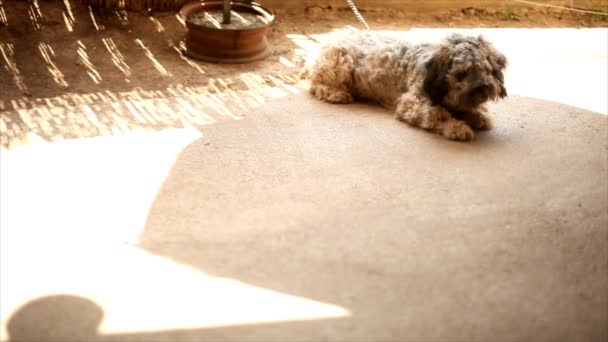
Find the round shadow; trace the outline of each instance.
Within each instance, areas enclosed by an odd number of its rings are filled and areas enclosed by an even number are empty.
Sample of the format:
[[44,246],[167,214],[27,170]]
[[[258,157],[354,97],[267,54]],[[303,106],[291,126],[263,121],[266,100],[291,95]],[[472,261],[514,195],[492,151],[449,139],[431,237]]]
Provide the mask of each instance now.
[[98,335],[97,331],[104,314],[100,306],[88,299],[71,295],[54,295],[39,298],[29,302],[17,310],[10,319],[6,327],[11,341],[91,341],[96,339]]

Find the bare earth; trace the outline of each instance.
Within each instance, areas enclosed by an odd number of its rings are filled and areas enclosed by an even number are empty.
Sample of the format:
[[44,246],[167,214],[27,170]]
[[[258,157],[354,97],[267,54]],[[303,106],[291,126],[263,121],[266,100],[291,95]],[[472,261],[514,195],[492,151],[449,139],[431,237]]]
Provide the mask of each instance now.
[[[275,49],[273,55],[264,61],[245,65],[217,65],[188,60],[178,51],[186,28],[173,12],[159,13],[137,13],[121,11],[91,10],[75,0],[63,2],[48,1],[34,2],[3,2],[1,6],[0,24],[1,72],[0,110],[23,108],[49,103],[68,104],[75,101],[75,95],[87,94],[94,101],[95,94],[106,91],[116,94],[134,90],[167,92],[169,88],[179,86],[210,87],[211,92],[219,86],[231,90],[248,88],[239,76],[242,73],[255,73],[271,84],[277,78],[288,83],[295,82],[296,69],[288,61],[294,61],[296,45],[287,35],[322,33],[346,25],[361,26],[348,9],[331,10],[318,7],[307,8],[306,14],[279,12],[268,38]],[[608,27],[605,17],[540,8],[532,8],[506,12],[467,8],[426,15],[394,11],[378,12],[363,12],[373,29],[393,29],[406,30],[412,27]]]

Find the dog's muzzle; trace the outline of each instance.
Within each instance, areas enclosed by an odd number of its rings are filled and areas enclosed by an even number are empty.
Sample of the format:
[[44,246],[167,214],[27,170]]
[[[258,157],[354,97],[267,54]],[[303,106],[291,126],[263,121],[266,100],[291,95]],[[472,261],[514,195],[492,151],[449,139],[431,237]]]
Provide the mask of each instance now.
[[474,86],[469,92],[469,99],[472,104],[480,104],[488,100],[492,91],[492,85],[483,83],[481,83]]

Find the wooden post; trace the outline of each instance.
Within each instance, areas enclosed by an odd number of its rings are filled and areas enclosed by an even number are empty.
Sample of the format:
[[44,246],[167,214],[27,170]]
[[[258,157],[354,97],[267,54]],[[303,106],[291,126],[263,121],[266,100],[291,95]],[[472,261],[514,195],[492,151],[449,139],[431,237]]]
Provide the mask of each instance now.
[[223,20],[222,24],[230,24],[231,20],[230,16],[231,6],[231,0],[224,0],[223,16]]

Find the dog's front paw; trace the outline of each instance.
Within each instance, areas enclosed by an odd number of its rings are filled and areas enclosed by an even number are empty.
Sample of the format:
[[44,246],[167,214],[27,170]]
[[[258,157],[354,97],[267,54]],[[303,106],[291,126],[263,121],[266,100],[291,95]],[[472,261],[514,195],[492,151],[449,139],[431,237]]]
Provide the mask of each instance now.
[[465,141],[471,140],[476,136],[470,126],[463,121],[457,120],[451,120],[444,125],[442,134],[447,138],[452,140]]
[[465,119],[470,126],[475,129],[482,130],[490,130],[492,127],[492,120],[487,116],[483,114],[479,113],[478,114],[474,114],[470,115]]
[[325,99],[327,102],[339,104],[346,104],[355,102],[353,96],[349,93],[344,91],[340,91],[336,90],[338,91],[331,92]]

